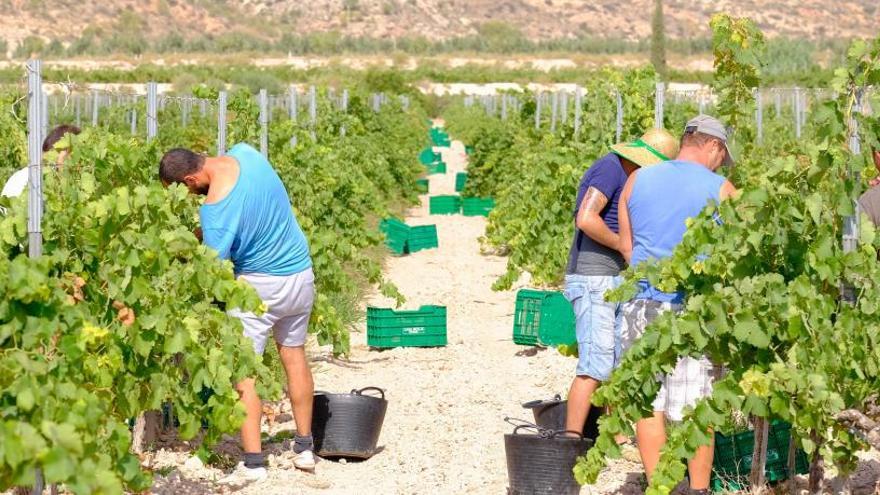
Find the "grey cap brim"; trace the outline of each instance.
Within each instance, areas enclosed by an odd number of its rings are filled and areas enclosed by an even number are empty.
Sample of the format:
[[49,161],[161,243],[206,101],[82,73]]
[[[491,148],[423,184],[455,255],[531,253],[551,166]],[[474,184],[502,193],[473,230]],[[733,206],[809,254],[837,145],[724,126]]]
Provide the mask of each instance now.
[[724,145],[727,153],[723,163],[724,166],[731,166],[735,164],[735,161],[731,150],[728,143],[724,140]]

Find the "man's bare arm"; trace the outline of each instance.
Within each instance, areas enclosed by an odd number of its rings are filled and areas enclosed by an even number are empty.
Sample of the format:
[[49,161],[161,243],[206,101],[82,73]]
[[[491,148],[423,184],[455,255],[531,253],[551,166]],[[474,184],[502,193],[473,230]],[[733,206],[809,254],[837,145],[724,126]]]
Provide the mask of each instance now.
[[625,261],[629,264],[631,261],[633,246],[632,230],[628,208],[628,200],[630,197],[633,185],[637,176],[637,172],[630,175],[621,193],[618,208],[619,230],[619,249]]
[[738,193],[738,191],[729,180],[725,180],[721,187],[719,195],[720,199],[723,201],[732,197],[735,197]]
[[601,213],[607,205],[609,200],[604,194],[594,187],[590,186],[587,190],[579,207],[576,222],[577,227],[586,235],[595,241],[612,249],[618,249],[619,236],[610,229],[601,217]]

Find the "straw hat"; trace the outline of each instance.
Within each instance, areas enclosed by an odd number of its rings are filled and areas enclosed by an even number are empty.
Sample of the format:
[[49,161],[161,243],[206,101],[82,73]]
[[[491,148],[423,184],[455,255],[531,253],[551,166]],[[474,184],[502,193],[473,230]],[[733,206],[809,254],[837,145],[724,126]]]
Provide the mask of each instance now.
[[611,151],[619,156],[624,158],[641,167],[645,167],[675,158],[679,151],[679,142],[669,132],[664,129],[651,129],[644,134],[641,138],[629,143],[619,143],[611,147]]

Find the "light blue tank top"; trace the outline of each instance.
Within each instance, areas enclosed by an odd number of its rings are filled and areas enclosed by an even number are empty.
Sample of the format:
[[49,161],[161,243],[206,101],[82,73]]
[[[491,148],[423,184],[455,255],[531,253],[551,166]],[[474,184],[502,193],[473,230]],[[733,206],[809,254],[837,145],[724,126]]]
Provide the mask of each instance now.
[[294,216],[288,194],[280,178],[263,155],[248,144],[236,144],[226,155],[236,159],[240,167],[239,177],[231,192],[219,202],[201,205],[200,212],[204,243],[218,252],[220,258],[232,260],[236,274],[263,274],[285,276],[302,272],[312,266],[308,244],[304,234]]
[[[711,200],[719,203],[719,193],[726,178],[712,172],[700,164],[688,161],[673,160],[639,170],[627,204],[633,235],[633,248],[631,266],[650,260],[660,260],[671,256],[674,249],[681,241],[686,230],[686,219],[696,217]],[[677,303],[683,302],[683,293],[663,293],[642,280],[639,294],[635,298]]]

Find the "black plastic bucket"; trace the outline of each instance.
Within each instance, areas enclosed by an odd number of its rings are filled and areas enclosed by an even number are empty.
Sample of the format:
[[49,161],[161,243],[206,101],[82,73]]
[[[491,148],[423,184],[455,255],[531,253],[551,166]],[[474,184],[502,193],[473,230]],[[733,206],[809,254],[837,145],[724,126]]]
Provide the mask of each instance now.
[[[567,406],[567,401],[561,399],[561,395],[556,395],[554,399],[546,400],[537,400],[524,403],[522,406],[527,409],[531,409],[533,413],[536,425],[542,428],[557,431],[566,430]],[[599,419],[604,413],[604,408],[596,406],[591,406],[582,431],[583,437],[595,442],[599,435],[598,426]]]
[[[385,399],[384,391],[376,387],[367,387],[347,394],[336,394],[319,391],[315,393],[312,424],[316,453],[323,457],[367,459],[375,454],[388,403]],[[364,395],[366,391],[378,392],[382,397]]]
[[577,495],[581,488],[575,480],[573,470],[577,458],[585,454],[593,444],[591,440],[580,437],[566,437],[566,432],[550,430],[526,423],[515,426],[513,433],[504,435],[505,448],[509,482],[508,495],[532,495],[543,494],[566,495]]

